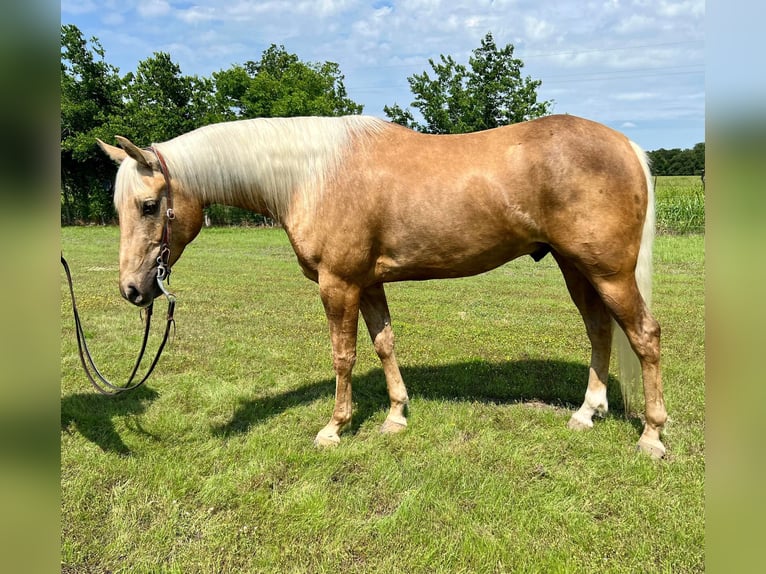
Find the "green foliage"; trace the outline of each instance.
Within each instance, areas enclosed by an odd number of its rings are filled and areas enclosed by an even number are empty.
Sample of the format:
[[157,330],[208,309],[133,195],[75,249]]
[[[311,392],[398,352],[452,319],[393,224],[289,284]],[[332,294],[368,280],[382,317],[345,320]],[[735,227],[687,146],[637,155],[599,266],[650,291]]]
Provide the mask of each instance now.
[[438,63],[428,59],[435,77],[426,72],[407,78],[415,98],[411,105],[418,109],[425,123],[416,122],[411,111],[396,104],[384,108],[386,115],[393,121],[423,132],[439,134],[473,132],[524,121],[546,115],[552,105],[551,101],[537,102],[537,90],[542,82],[521,76],[522,60],[513,57],[514,47],[510,44],[499,50],[492,35],[488,33],[481,41],[481,46],[474,50],[467,66],[458,63],[450,56],[441,55]]
[[103,222],[111,219],[111,203],[109,183],[114,171],[108,159],[98,151],[94,139],[124,111],[121,84],[118,69],[106,63],[103,49],[97,39],[86,40],[74,25],[62,25],[61,30],[61,174],[62,220],[69,222],[76,220],[99,220]]
[[182,75],[180,67],[173,62],[169,54],[159,52],[139,63],[136,72],[130,72],[123,79],[124,86],[123,95],[126,100],[125,113],[121,119],[123,123],[123,132],[119,134],[139,142],[153,143],[167,140],[219,119],[213,104],[213,84],[211,80]]
[[692,149],[680,149],[676,148],[668,150],[663,148],[653,151],[647,153],[651,161],[652,171],[655,175],[668,176],[700,175],[704,174],[705,166],[705,142],[697,143]]
[[297,55],[288,53],[283,46],[271,45],[263,54],[259,62],[250,61],[213,74],[216,85],[218,98],[234,117],[243,118],[266,117],[333,116],[361,113],[363,107],[349,99],[343,82],[344,78],[337,64],[332,62],[316,63],[305,63],[300,61]]
[[[665,437],[669,457],[657,463],[635,452],[641,422],[613,411],[586,433],[567,430],[566,420],[584,397],[589,349],[586,333],[552,257],[537,263],[526,257],[482,275],[463,279],[387,285],[400,365],[411,399],[408,429],[397,435],[379,434],[388,404],[383,372],[362,325],[353,385],[354,417],[337,450],[316,450],[311,442],[332,411],[334,382],[326,322],[316,285],[304,279],[282,230],[204,229],[174,268],[172,288],[178,297],[176,333],[147,386],[117,399],[96,395],[81,372],[64,280],[61,284],[61,572],[413,572],[701,572],[705,566],[705,260],[703,236],[659,236],[655,252],[654,311],[662,325],[665,398],[671,416]],[[117,228],[63,228],[61,245],[70,262],[91,350],[108,377],[127,376],[140,343],[142,328],[136,309],[121,300],[116,289],[118,232]],[[610,380],[609,403],[619,410],[618,384]],[[161,322],[165,301],[157,301],[154,320]]]

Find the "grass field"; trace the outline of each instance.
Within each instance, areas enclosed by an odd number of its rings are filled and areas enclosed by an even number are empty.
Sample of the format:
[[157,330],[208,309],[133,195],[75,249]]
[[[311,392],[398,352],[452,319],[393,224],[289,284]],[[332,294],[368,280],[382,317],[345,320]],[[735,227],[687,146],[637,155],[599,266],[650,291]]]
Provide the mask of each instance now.
[[658,176],[655,181],[656,209],[657,228],[660,232],[677,234],[692,233],[703,233],[705,229],[705,189],[699,176]]
[[[172,287],[178,297],[176,334],[149,385],[122,398],[101,397],[92,390],[79,367],[69,301],[62,278],[61,335],[61,414],[62,572],[592,572],[695,572],[704,571],[704,236],[659,236],[655,248],[655,313],[663,327],[664,382],[670,419],[665,436],[669,456],[659,463],[635,452],[641,421],[623,417],[618,384],[610,384],[611,412],[588,433],[569,432],[565,423],[584,395],[589,349],[584,329],[552,258],[518,260],[489,273],[468,279],[389,285],[388,290],[401,368],[411,399],[408,430],[395,436],[378,433],[388,407],[383,374],[365,333],[361,338],[354,380],[355,419],[336,450],[316,450],[312,439],[331,415],[334,385],[329,338],[316,286],[302,277],[284,233],[276,229],[205,229],[174,268]],[[107,377],[127,377],[141,338],[139,312],[120,299],[117,288],[117,228],[62,228],[62,250],[72,267],[83,320],[96,359]],[[161,320],[165,305],[158,301],[156,314]]]

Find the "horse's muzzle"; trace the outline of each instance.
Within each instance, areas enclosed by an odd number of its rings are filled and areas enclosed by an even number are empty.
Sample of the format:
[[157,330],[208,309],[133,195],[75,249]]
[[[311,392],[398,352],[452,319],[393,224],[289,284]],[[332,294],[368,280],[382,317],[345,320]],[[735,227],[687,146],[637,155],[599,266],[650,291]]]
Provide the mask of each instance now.
[[122,295],[126,300],[135,305],[141,307],[146,307],[150,305],[156,297],[160,295],[161,291],[156,281],[155,274],[153,274],[153,279],[147,288],[147,285],[140,286],[136,283],[131,281],[121,284],[120,289]]

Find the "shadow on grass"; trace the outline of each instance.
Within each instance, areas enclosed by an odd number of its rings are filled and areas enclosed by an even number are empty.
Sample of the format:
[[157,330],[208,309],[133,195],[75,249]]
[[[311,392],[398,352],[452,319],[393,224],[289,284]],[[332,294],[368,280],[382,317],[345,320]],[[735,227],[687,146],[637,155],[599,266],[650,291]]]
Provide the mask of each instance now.
[[[114,418],[145,413],[147,404],[158,397],[158,393],[145,385],[135,390],[112,397],[99,394],[94,391],[89,393],[80,393],[63,397],[61,401],[61,429],[66,432],[78,431],[82,436],[96,444],[105,452],[113,452],[125,456],[130,455],[131,451],[121,438],[114,425]],[[151,437],[141,426],[139,417],[135,417],[131,421],[135,431]]]
[[[411,398],[418,398],[508,404],[534,401],[570,409],[577,409],[582,402],[587,385],[588,365],[581,363],[540,360],[523,360],[499,363],[476,361],[433,367],[426,366],[402,368],[401,372]],[[243,400],[237,408],[230,421],[212,429],[214,435],[225,436],[247,432],[251,427],[294,407],[303,405],[334,395],[335,379],[328,379],[308,384],[286,393],[254,399]],[[386,410],[389,404],[384,375],[381,369],[377,369],[353,378],[353,397],[355,408],[351,426],[346,432],[355,433],[364,422],[381,410]],[[611,414],[615,411],[622,413],[622,398],[617,381],[609,377],[608,398]]]

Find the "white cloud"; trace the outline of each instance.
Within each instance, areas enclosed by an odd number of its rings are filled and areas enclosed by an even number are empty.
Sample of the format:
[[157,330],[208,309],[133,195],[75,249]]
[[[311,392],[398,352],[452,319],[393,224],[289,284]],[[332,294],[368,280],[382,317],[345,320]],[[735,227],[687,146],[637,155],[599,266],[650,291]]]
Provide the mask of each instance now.
[[214,0],[201,0],[194,6],[197,7],[206,2],[222,20],[247,21],[263,18],[285,19],[288,15],[306,17],[304,23],[309,26],[315,23],[317,18],[325,19],[340,15],[357,5],[358,0],[303,0],[299,1],[283,0],[271,0],[255,2],[248,0],[241,0],[234,2],[221,3]]
[[464,22],[466,28],[478,28],[482,26],[483,19],[479,16],[471,16],[466,18]]
[[102,22],[106,25],[113,26],[117,26],[122,25],[125,21],[125,17],[123,13],[117,12],[109,12],[102,16]]
[[675,1],[661,0],[657,10],[659,15],[666,18],[685,17],[690,17],[699,18],[704,16],[705,10],[705,4],[704,0],[695,0]]
[[137,6],[137,10],[140,16],[148,19],[166,15],[170,12],[171,8],[170,4],[165,0],[141,0]]
[[320,0],[319,2],[311,1],[301,3],[303,9],[309,12],[313,10],[317,10],[320,16],[326,18],[341,14],[353,7],[357,3],[353,0]]
[[211,7],[206,7],[194,5],[187,9],[182,9],[177,12],[177,17],[184,22],[191,24],[196,24],[213,20],[216,16],[216,11]]
[[537,41],[544,40],[551,37],[555,32],[555,26],[549,22],[538,18],[534,16],[528,16],[524,18],[524,27],[527,37],[531,41]]
[[93,13],[100,7],[92,0],[61,0],[60,9],[62,14],[73,14],[75,15]]
[[620,21],[614,29],[621,34],[626,35],[640,33],[655,26],[655,20],[652,16],[648,16],[643,14],[631,14],[631,15]]
[[623,101],[632,102],[649,100],[658,98],[658,94],[651,92],[631,92],[627,93],[619,93],[612,97],[618,101]]

